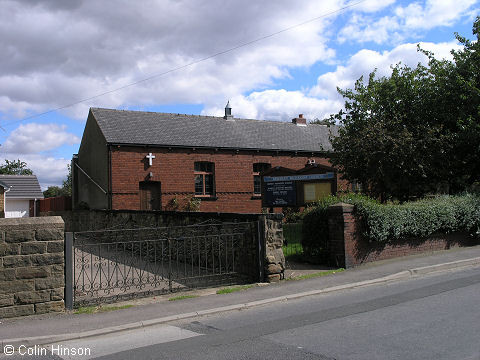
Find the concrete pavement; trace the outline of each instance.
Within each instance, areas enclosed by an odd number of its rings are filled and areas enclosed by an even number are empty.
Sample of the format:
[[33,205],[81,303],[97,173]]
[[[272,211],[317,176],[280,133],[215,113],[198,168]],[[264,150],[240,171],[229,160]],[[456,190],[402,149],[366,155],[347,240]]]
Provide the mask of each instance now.
[[164,323],[171,321],[196,317],[220,312],[236,310],[313,295],[390,282],[441,271],[450,271],[469,267],[480,266],[480,246],[476,246],[407,257],[367,264],[354,269],[327,276],[298,281],[290,281],[254,287],[247,290],[224,295],[217,295],[214,290],[193,291],[188,293],[203,295],[197,298],[175,301],[168,301],[172,294],[145,300],[127,302],[131,304],[143,304],[126,309],[102,313],[77,315],[70,313],[44,315],[2,320],[0,326],[1,352],[4,344],[23,344],[28,345],[43,344],[89,337]]

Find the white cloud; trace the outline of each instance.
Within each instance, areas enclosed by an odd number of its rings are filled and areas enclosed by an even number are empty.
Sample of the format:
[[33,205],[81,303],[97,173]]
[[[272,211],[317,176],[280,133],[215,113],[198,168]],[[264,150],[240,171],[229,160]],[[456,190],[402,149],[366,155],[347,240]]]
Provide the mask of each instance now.
[[[261,92],[254,92],[246,96],[239,95],[231,99],[232,112],[235,117],[283,121],[288,121],[302,113],[308,120],[321,119],[338,110],[344,104],[336,100],[322,99],[308,96],[300,91],[287,91],[283,89],[279,90],[268,90]],[[204,113],[212,115],[223,116],[225,109],[212,106],[205,108]]]
[[11,160],[15,160],[19,159],[27,164],[27,168],[31,169],[38,179],[41,186],[42,190],[46,190],[50,186],[61,186],[68,174],[68,169],[67,165],[70,164],[71,159],[57,158],[40,154],[25,154],[7,153],[9,154],[0,153],[0,161],[3,165],[5,159]]
[[[356,80],[362,76],[367,80],[369,74],[375,69],[377,69],[377,76],[387,76],[391,74],[391,66],[400,62],[411,67],[415,67],[419,63],[427,64],[427,58],[424,54],[417,51],[417,44],[406,43],[398,46],[390,51],[379,52],[363,49],[352,56],[346,65],[339,65],[335,71],[326,73],[318,77],[317,84],[310,91],[309,96],[322,97],[330,99],[341,99],[336,89],[338,87],[342,89],[353,88]],[[450,51],[461,47],[455,42],[449,42],[436,44],[432,43],[420,43],[421,48],[433,52],[437,58],[451,59]]]
[[[213,0],[201,3],[184,0],[147,0],[140,2],[129,2],[82,0],[72,2],[48,0],[0,0],[0,52],[3,56],[0,71],[0,114],[3,126],[16,119],[69,104],[190,63],[229,48],[336,10],[348,3],[344,0],[258,1]],[[125,108],[167,104],[205,104],[204,113],[222,115],[225,100],[230,98],[235,116],[288,121],[302,112],[309,119],[322,118],[339,110],[343,103],[335,87],[349,88],[360,75],[367,74],[377,67],[379,75],[388,74],[390,64],[400,61],[413,66],[421,60],[414,44],[405,44],[385,53],[362,49],[348,63],[337,66],[336,70],[318,77],[317,85],[310,89],[294,91],[266,89],[293,75],[297,69],[303,70],[319,63],[337,64],[336,53],[329,45],[330,37],[345,42],[351,40],[399,44],[417,31],[438,26],[450,25],[456,20],[469,15],[474,0],[413,2],[409,5],[396,5],[394,0],[368,0],[349,9],[345,16],[351,20],[337,36],[335,26],[336,14],[199,63],[74,106],[65,110],[68,116],[84,120],[90,106]],[[79,138],[69,133],[66,128],[52,124],[26,124],[14,130],[0,148],[0,155],[10,159],[21,158],[38,174],[42,184],[59,184],[66,175],[67,159],[55,157],[57,146],[79,143]],[[447,53],[448,44],[425,44],[425,49]]]
[[341,31],[338,36],[338,41],[341,43],[354,40],[360,42],[374,42],[378,44],[384,43],[388,41],[395,42],[401,37],[396,31],[400,28],[400,24],[396,18],[386,16],[372,22],[369,17],[367,17],[360,15],[354,15],[346,26]]
[[29,124],[21,125],[11,133],[5,141],[0,147],[0,160],[3,164],[4,159],[13,160],[19,159],[27,163],[27,167],[31,169],[38,178],[43,190],[52,185],[60,186],[67,175],[67,165],[71,160],[59,157],[54,155],[55,150],[63,145],[73,145],[79,143],[80,139],[72,133],[66,132],[66,125],[30,123]]
[[[419,63],[427,64],[427,57],[421,53],[417,51],[417,44],[406,43],[398,46],[390,51],[378,52],[364,49],[353,55],[346,65],[338,65],[335,71],[323,74],[318,77],[316,85],[305,91],[269,90],[253,92],[246,96],[238,95],[231,98],[230,102],[234,116],[241,118],[249,118],[284,121],[289,121],[301,113],[309,120],[326,118],[331,114],[337,113],[344,106],[344,99],[337,93],[337,87],[342,89],[353,88],[356,80],[362,76],[366,79],[373,70],[377,68],[377,76],[387,76],[391,74],[391,66],[400,62],[411,67],[415,67]],[[437,58],[451,59],[450,49],[460,49],[459,45],[454,42],[437,44],[431,43],[419,43],[423,49],[433,52]],[[223,116],[224,109],[213,103],[206,106],[203,113],[209,115]]]
[[445,26],[451,26],[460,19],[464,17],[470,18],[472,13],[472,7],[479,1],[475,0],[425,0],[411,3],[406,6],[396,6],[392,15],[385,16],[378,19],[371,15],[359,14],[354,14],[344,28],[339,32],[338,39],[341,44],[347,41],[354,41],[362,43],[367,42],[374,42],[378,44],[389,43],[398,44],[407,39],[417,35],[417,32],[431,29],[436,27]]
[[21,125],[9,135],[5,142],[1,147],[2,153],[29,154],[33,154],[41,152],[53,150],[65,144],[71,145],[80,143],[80,139],[73,134],[66,132],[66,125],[48,124],[30,123],[25,125]]
[[63,181],[67,178],[68,173],[68,169],[67,165],[71,163],[71,159],[56,158],[48,156],[44,156],[39,154],[30,154],[23,157],[22,160],[27,162],[34,173],[37,177],[43,190],[46,190],[50,186],[61,186]]
[[[0,52],[4,55],[0,72],[0,112],[15,116],[54,108],[141,80],[153,74],[159,74],[234,46],[272,33],[303,21],[338,9],[342,3],[338,0],[323,0],[321,6],[315,1],[240,2],[236,1],[212,0],[208,5],[176,0],[151,0],[140,2],[123,2],[121,7],[114,1],[78,1],[70,5],[55,2],[0,0]],[[67,110],[69,115],[84,119],[88,106],[121,107],[175,103],[201,103],[228,97],[270,85],[277,79],[288,77],[290,68],[310,66],[317,62],[332,59],[336,53],[326,45],[327,39],[325,34],[333,17],[305,24],[306,25],[169,74],[87,102]]]
[[407,29],[430,29],[439,26],[451,26],[460,18],[464,16],[469,16],[471,7],[478,1],[476,0],[427,0],[423,6],[418,2],[410,4],[405,7],[397,7],[395,11],[397,17],[401,19],[404,23]]
[[376,12],[385,8],[389,6],[394,3],[395,3],[395,0],[367,0],[355,6],[355,11],[372,12]]

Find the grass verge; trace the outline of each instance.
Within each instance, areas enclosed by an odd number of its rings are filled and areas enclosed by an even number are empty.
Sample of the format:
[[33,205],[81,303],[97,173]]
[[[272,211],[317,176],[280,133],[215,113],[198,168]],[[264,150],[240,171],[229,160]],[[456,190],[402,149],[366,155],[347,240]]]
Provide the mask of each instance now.
[[95,313],[112,311],[130,308],[134,306],[132,305],[126,304],[128,305],[116,306],[93,306],[81,307],[75,310],[73,314],[91,314]]
[[186,299],[199,297],[198,296],[200,295],[181,295],[179,296],[174,297],[167,299],[170,301],[174,301]]
[[239,291],[242,291],[253,287],[255,285],[251,284],[250,285],[246,285],[233,287],[224,288],[217,291],[216,294],[227,294]]
[[340,269],[329,270],[311,274],[302,275],[295,277],[285,279],[285,281],[296,280],[301,280],[319,277],[325,276],[337,273],[342,272],[346,269],[342,268],[338,268]]

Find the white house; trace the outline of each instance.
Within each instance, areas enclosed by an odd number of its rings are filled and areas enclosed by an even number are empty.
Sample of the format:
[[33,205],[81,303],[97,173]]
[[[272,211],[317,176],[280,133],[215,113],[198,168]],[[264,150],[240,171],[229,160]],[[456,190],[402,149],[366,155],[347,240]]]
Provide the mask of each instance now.
[[36,216],[36,201],[44,198],[37,177],[34,175],[0,175],[0,216],[2,215],[6,218],[31,217]]

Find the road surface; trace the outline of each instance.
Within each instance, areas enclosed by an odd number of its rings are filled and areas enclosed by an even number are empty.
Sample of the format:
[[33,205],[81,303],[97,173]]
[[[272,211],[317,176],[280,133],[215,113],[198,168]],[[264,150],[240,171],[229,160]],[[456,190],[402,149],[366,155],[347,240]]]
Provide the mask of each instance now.
[[[53,345],[45,348],[37,349],[37,354],[20,356],[17,348],[14,355],[1,357],[11,359],[85,359],[95,358],[116,360],[145,359],[260,359],[264,360],[301,359],[436,359],[480,359],[480,268],[445,273],[380,285],[308,297],[292,301],[276,303],[240,311],[235,311],[135,330]],[[188,306],[194,299],[185,300],[185,311],[189,311]]]

